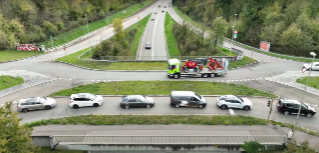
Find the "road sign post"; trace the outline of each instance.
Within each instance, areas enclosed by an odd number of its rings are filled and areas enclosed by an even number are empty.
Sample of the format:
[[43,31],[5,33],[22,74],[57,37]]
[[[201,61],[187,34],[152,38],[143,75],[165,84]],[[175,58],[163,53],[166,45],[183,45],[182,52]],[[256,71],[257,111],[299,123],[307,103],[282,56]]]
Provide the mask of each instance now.
[[272,111],[273,98],[271,101],[268,101],[268,105],[266,106],[270,107],[268,116],[267,121],[268,124],[269,122],[270,115]]

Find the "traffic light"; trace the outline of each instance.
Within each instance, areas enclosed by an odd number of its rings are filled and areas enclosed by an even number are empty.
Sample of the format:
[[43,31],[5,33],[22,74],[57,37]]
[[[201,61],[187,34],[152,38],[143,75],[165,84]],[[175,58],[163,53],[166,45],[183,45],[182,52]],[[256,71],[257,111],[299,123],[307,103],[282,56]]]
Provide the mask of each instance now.
[[270,107],[270,105],[271,101],[268,101],[267,106]]

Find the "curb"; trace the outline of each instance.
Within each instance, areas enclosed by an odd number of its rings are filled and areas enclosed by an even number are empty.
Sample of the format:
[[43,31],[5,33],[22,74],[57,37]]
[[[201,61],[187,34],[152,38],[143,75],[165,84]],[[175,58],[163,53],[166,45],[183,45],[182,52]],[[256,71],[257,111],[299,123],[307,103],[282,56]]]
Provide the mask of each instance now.
[[44,54],[33,56],[20,59],[12,60],[0,62],[1,63],[6,63],[18,61],[24,60],[36,57],[42,56],[47,54],[50,52],[45,52]]

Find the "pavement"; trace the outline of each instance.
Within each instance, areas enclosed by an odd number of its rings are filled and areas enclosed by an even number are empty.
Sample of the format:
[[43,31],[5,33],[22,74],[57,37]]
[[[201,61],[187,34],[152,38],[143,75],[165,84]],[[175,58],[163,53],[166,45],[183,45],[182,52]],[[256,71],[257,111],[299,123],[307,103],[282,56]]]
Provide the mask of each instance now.
[[[251,126],[245,125],[183,125],[180,124],[176,125],[47,125],[34,127],[34,130],[32,131],[32,135],[114,135],[125,136],[129,135],[134,136],[134,135],[139,136],[162,136],[166,135],[183,136],[208,136],[206,135],[215,136],[259,136],[265,135],[282,136],[286,136],[291,129],[283,127],[274,126],[266,125],[255,125]],[[295,137],[298,143],[308,140],[311,147],[316,147],[319,151],[319,138],[296,130]]]

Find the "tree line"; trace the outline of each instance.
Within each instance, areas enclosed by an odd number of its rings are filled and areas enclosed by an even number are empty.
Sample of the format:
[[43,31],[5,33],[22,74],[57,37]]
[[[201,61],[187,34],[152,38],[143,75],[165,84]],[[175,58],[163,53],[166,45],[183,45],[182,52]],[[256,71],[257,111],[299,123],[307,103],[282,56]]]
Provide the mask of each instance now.
[[268,0],[264,1],[256,0],[174,0],[173,2],[182,12],[190,17],[194,20],[201,23],[206,26],[212,27],[211,22],[218,17],[220,17],[226,20],[229,28],[227,34],[228,39],[232,37],[232,30],[231,26],[235,25],[235,30],[238,30],[238,36],[236,40],[243,43],[259,48],[260,41],[266,41],[271,43],[270,51],[278,53],[300,56],[309,56],[309,52],[313,51],[318,54],[319,50],[318,44],[319,44],[319,0]]
[[54,36],[80,26],[86,24],[85,18],[85,14],[87,14],[88,23],[105,18],[106,14],[112,11],[118,11],[128,7],[134,4],[143,1],[141,0],[0,0],[0,49],[4,49],[14,47],[15,43],[33,43],[45,41],[45,40],[50,38],[50,35]]

